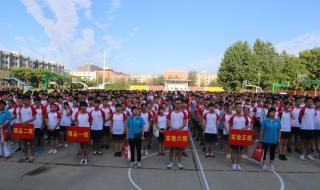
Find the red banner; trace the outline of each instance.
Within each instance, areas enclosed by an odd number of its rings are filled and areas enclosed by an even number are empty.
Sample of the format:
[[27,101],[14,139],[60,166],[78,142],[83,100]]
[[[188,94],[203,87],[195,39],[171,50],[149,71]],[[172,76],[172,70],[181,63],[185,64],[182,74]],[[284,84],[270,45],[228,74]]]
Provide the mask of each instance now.
[[16,139],[34,139],[34,124],[14,124],[13,127],[12,133],[12,137]]
[[66,130],[67,136],[67,141],[70,142],[90,142],[90,128],[88,127],[71,126],[67,126],[67,132]]
[[164,146],[167,147],[179,147],[184,148],[189,146],[189,131],[184,131],[180,130],[175,132],[176,131],[167,130],[165,131],[164,132]]
[[253,140],[254,132],[253,130],[230,129],[229,134],[229,143],[230,145],[234,145],[249,146],[253,144]]

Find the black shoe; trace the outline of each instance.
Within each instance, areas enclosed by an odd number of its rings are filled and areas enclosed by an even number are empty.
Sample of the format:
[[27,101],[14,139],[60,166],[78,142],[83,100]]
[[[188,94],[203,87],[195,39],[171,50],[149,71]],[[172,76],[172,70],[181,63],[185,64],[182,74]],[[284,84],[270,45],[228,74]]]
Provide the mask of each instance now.
[[278,157],[280,160],[284,160],[283,157],[283,155],[279,155]]
[[283,160],[287,161],[287,159],[285,155],[283,155]]
[[114,157],[117,157],[118,155],[117,151],[114,155]]
[[200,139],[197,137],[196,140],[197,141]]
[[17,147],[19,148],[14,152],[18,152],[21,151],[21,147]]
[[120,151],[118,154],[118,157],[121,157],[122,155],[122,153]]
[[183,150],[182,154],[184,157],[188,157],[187,153],[184,151]]

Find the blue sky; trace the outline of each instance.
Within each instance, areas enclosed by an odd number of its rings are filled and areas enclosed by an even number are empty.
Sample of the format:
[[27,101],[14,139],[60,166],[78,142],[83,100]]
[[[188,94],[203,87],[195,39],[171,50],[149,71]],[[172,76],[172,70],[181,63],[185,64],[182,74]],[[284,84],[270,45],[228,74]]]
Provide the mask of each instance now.
[[18,51],[31,56],[48,60],[55,59],[67,69],[75,69],[78,64],[91,63],[102,66],[103,62],[103,50],[107,51],[107,63],[113,69],[131,74],[161,73],[165,70],[204,70],[215,73],[226,48],[237,40],[247,40],[252,43],[256,38],[273,42],[279,51],[286,50],[292,54],[296,54],[300,51],[320,45],[320,1],[308,0],[217,0],[7,0],[1,2],[0,11],[0,49],[11,51]]

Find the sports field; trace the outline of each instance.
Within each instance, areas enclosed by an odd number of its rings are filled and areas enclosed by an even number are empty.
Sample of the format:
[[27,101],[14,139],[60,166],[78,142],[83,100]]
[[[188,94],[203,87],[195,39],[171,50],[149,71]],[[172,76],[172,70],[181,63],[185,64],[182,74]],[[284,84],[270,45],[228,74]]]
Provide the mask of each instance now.
[[36,190],[45,189],[49,190],[60,189],[66,189],[75,190],[82,189],[86,190],[97,189],[177,189],[193,190],[200,189],[222,190],[237,189],[241,190],[245,189],[256,190],[284,189],[293,190],[314,190],[319,188],[320,184],[320,160],[314,161],[300,161],[297,154],[290,154],[286,163],[277,159],[274,164],[276,168],[274,172],[268,171],[262,171],[260,165],[254,161],[250,160],[242,160],[242,167],[243,171],[232,171],[230,165],[231,160],[227,160],[222,152],[216,151],[216,158],[206,158],[197,142],[193,139],[187,152],[189,156],[183,159],[184,170],[173,169],[169,170],[165,168],[167,157],[157,156],[156,142],[154,142],[149,155],[144,157],[142,164],[142,169],[133,168],[132,170],[128,168],[128,164],[124,157],[120,158],[113,157],[113,148],[103,151],[103,156],[89,156],[89,166],[81,166],[77,164],[79,159],[76,154],[78,150],[78,144],[73,144],[67,148],[61,148],[57,154],[51,155],[45,153],[36,156],[37,160],[33,163],[19,163],[20,153],[13,154],[13,158],[9,161],[0,160],[0,184],[1,190],[11,190],[18,189],[27,190],[31,189]]

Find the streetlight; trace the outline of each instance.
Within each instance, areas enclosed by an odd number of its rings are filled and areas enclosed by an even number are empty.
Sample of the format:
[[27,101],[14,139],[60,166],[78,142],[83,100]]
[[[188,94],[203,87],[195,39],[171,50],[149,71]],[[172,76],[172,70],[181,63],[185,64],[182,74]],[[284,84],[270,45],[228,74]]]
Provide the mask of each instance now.
[[105,81],[105,74],[106,60],[106,51],[104,51],[104,55],[103,66],[103,87],[104,89]]

